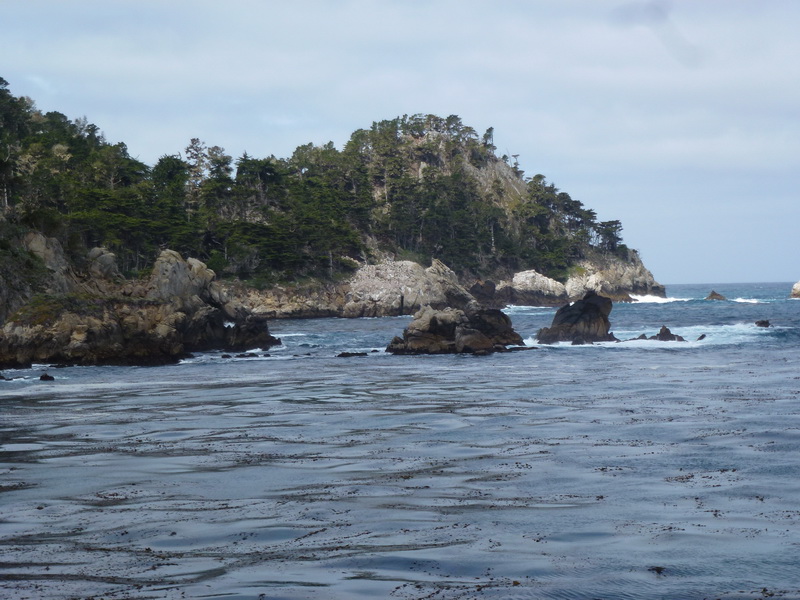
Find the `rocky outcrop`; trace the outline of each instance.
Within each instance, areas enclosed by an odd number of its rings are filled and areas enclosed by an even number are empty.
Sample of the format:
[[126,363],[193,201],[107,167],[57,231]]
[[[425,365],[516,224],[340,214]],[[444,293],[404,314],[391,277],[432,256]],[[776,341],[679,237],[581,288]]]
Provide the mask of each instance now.
[[455,273],[439,260],[434,259],[428,269],[412,261],[396,261],[386,260],[376,265],[363,265],[350,279],[339,284],[319,284],[299,286],[275,286],[266,290],[249,289],[232,283],[226,288],[228,292],[255,313],[275,318],[343,317],[347,318],[393,316],[413,314],[424,306],[431,306],[437,309],[448,307],[471,309],[478,307],[478,302],[459,282]]
[[724,296],[720,294],[713,290],[709,293],[709,295],[704,299],[706,300],[723,301],[727,300]]
[[587,292],[591,291],[615,301],[631,302],[634,295],[666,297],[664,286],[656,282],[651,273],[644,265],[635,251],[629,251],[629,259],[625,260],[615,256],[602,257],[595,260],[584,260],[579,262],[565,284],[566,291],[570,299],[582,298]]
[[793,285],[791,292],[791,297],[794,298],[800,298],[800,281]]
[[385,351],[395,354],[436,354],[459,353],[485,354],[506,350],[508,345],[519,346],[525,345],[522,338],[513,328],[509,317],[497,309],[481,309],[467,311],[449,308],[439,311],[427,305],[416,313],[413,320],[404,331],[402,337],[395,337]]
[[568,301],[567,289],[564,285],[533,270],[515,273],[511,281],[503,281],[497,287],[495,295],[496,299],[504,304],[531,306],[559,306]]
[[582,299],[562,307],[556,312],[550,327],[541,329],[537,334],[537,342],[544,344],[550,344],[558,342],[570,342],[577,344],[618,340],[609,330],[610,326],[609,316],[612,309],[612,301],[608,298],[589,291]]
[[[267,348],[281,342],[269,334],[265,317],[253,314],[238,302],[230,300],[214,279],[214,274],[200,261],[183,259],[178,253],[166,249],[157,259],[150,278],[146,282],[128,283],[118,288],[116,295],[54,294],[36,297],[12,316],[0,332],[0,366],[26,366],[34,362],[80,364],[161,364],[175,361],[190,352],[215,349],[238,351],[256,347]],[[106,263],[104,271],[114,278],[117,270]]]
[[343,317],[370,317],[413,314],[424,306],[430,306],[436,309],[442,309],[447,307],[465,309],[478,308],[474,298],[459,282],[455,273],[439,260],[435,259],[427,269],[417,263],[409,261],[388,261],[375,265],[366,265],[359,270],[349,283],[349,287],[342,313]]
[[37,232],[30,232],[23,238],[23,246],[30,252],[36,256],[44,263],[49,275],[47,279],[47,293],[71,293],[79,291],[81,287],[78,277],[64,255],[63,248],[57,239],[47,237]]

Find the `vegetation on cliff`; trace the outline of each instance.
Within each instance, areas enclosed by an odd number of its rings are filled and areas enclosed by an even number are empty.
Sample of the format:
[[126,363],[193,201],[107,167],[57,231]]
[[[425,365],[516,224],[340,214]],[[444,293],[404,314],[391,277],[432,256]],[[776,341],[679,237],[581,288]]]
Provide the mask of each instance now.
[[[125,144],[108,142],[96,126],[83,119],[72,120],[57,112],[42,113],[29,98],[14,97],[0,78],[0,221],[6,228],[30,228],[59,239],[70,256],[78,262],[92,246],[106,246],[116,254],[121,270],[130,276],[148,267],[160,248],[168,247],[202,260],[221,275],[236,275],[255,284],[312,277],[335,278],[381,252],[424,261],[437,257],[459,273],[491,278],[530,268],[561,281],[579,260],[601,254],[627,257],[619,221],[598,222],[595,213],[539,175],[528,177],[507,157],[496,156],[492,128],[480,135],[456,116],[413,115],[382,121],[355,132],[341,150],[332,145],[301,144],[289,158],[241,156],[235,159],[222,149],[193,138],[181,155],[164,155],[151,167],[131,157]],[[0,259],[11,260],[14,246],[0,246]],[[28,263],[32,275],[37,265]]]

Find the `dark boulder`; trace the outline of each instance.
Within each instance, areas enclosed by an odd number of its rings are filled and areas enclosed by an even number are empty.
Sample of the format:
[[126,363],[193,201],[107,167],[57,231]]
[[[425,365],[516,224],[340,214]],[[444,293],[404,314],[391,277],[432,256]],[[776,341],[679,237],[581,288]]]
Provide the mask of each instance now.
[[557,311],[549,328],[542,328],[537,334],[538,343],[547,344],[559,342],[568,342],[589,343],[607,341],[618,341],[616,337],[609,331],[610,327],[609,315],[612,309],[612,301],[608,298],[591,291],[580,300],[562,307]]
[[771,326],[770,321],[768,320],[757,320],[755,323],[756,326],[766,328]]
[[672,341],[685,342],[686,340],[682,337],[678,335],[673,334],[666,326],[662,326],[658,334],[649,338],[650,340],[663,341]]
[[414,318],[403,333],[402,337],[396,336],[387,347],[386,351],[395,354],[440,354],[455,353],[488,354],[505,349],[509,345],[524,345],[522,338],[513,328],[509,317],[497,309],[482,309],[470,311],[448,308],[440,311],[427,306],[415,313]]
[[720,294],[713,290],[712,290],[709,295],[704,299],[709,300],[715,300],[722,301],[727,300],[724,296]]
[[55,378],[47,373],[43,373],[40,377],[39,379],[42,381],[53,381],[56,379]]

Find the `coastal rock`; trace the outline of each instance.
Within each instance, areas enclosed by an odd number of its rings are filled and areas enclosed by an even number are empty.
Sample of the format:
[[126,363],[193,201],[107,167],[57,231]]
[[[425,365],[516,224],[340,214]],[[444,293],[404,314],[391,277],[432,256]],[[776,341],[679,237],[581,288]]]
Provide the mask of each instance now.
[[213,274],[199,261],[182,259],[178,253],[167,250],[160,255],[149,282],[135,287],[145,293],[138,295],[94,296],[59,294],[40,297],[16,312],[0,331],[0,365],[23,366],[36,362],[75,364],[161,364],[175,361],[190,352],[217,349],[238,351],[256,347],[265,348],[281,342],[269,334],[266,318],[251,313],[236,303],[228,301],[213,280]]
[[47,281],[47,292],[56,294],[77,292],[81,289],[79,279],[66,259],[61,244],[54,238],[47,237],[37,232],[30,232],[23,239],[23,247],[39,258],[44,264],[49,274]]
[[610,331],[610,325],[609,317],[613,304],[609,298],[599,295],[593,291],[589,291],[582,299],[562,307],[556,312],[550,327],[541,329],[537,334],[537,340],[544,345],[559,342],[588,343],[603,341],[618,341]]
[[632,295],[666,297],[665,287],[655,281],[650,271],[646,269],[637,253],[631,249],[627,261],[615,256],[608,256],[592,260],[584,260],[579,262],[565,284],[566,291],[570,299],[582,298],[589,290],[615,301],[621,301],[628,302],[633,301]]
[[769,320],[757,320],[755,323],[756,326],[766,328],[771,327],[771,324]]
[[709,295],[704,299],[706,300],[710,300],[723,301],[727,300],[727,298],[713,290],[709,293]]
[[436,309],[442,309],[447,307],[465,309],[477,308],[477,301],[459,282],[456,274],[438,259],[434,259],[427,269],[412,261],[386,261],[376,265],[366,265],[360,268],[350,282],[342,313],[343,317],[369,317],[413,314],[424,306],[430,306]]
[[459,283],[456,274],[439,260],[434,259],[430,267],[426,268],[414,262],[385,260],[378,264],[361,266],[351,278],[339,284],[317,282],[305,285],[276,285],[264,290],[258,290],[231,283],[226,284],[226,293],[254,313],[271,318],[295,318],[340,317],[350,318],[392,316],[415,313],[423,306],[429,305],[438,308],[452,307],[464,309],[478,308],[478,301]]
[[791,292],[791,297],[794,298],[800,298],[800,281],[799,281],[793,285]]
[[568,294],[565,286],[556,280],[547,277],[533,270],[515,273],[511,281],[503,281],[497,286],[496,297],[506,304],[530,306],[559,306],[568,301]]
[[666,326],[662,326],[657,335],[649,337],[650,340],[663,341],[672,341],[685,342],[686,340],[682,337],[678,335],[672,333]]
[[395,337],[385,351],[396,354],[428,354],[467,353],[484,354],[506,349],[506,345],[524,345],[523,340],[513,328],[509,317],[497,309],[482,309],[466,311],[460,309],[448,308],[440,310],[427,306],[419,310],[412,321],[404,331],[402,337]]
[[115,255],[110,251],[103,247],[95,247],[88,252],[87,257],[87,261],[88,265],[87,270],[90,277],[97,280],[111,281],[119,284],[123,278],[118,269]]

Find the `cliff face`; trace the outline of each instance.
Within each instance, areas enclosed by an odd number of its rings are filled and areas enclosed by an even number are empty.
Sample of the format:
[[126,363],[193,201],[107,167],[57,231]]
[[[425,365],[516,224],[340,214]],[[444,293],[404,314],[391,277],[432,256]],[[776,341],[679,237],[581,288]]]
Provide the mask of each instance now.
[[665,287],[654,280],[652,273],[643,264],[637,253],[630,252],[628,261],[614,256],[592,261],[580,261],[566,283],[566,292],[571,299],[582,298],[587,292],[591,291],[616,301],[629,301],[633,300],[632,296],[651,296],[665,297]]
[[800,298],[800,281],[796,283],[795,283],[791,291],[791,297],[796,298]]
[[229,293],[255,313],[272,318],[294,318],[343,317],[347,318],[392,316],[413,314],[423,306],[431,306],[437,309],[449,307],[462,308],[477,307],[477,301],[459,282],[455,273],[440,261],[434,260],[428,269],[412,261],[396,261],[387,260],[375,265],[364,265],[349,279],[339,284],[315,284],[299,286],[278,286],[262,291],[247,288],[240,285],[230,285],[226,287]]

